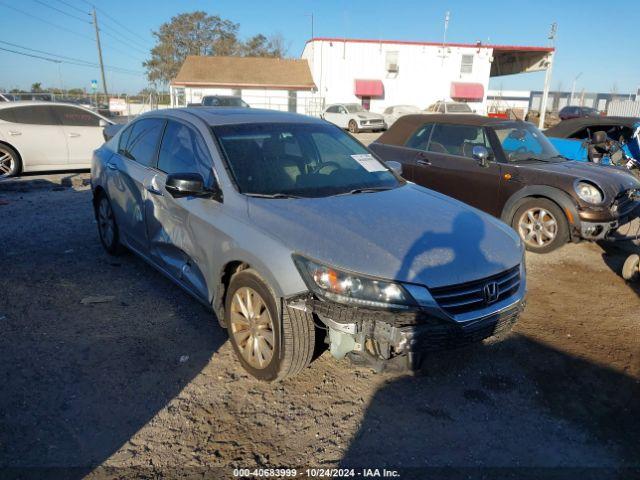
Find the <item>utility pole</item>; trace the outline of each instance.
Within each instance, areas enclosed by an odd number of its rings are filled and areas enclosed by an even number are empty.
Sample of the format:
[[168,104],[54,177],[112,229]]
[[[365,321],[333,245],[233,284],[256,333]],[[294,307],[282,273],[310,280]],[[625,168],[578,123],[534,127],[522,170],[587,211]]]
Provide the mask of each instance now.
[[551,80],[553,61],[555,52],[555,39],[557,31],[557,23],[555,22],[551,25],[551,29],[548,38],[550,40],[551,46],[554,50],[549,53],[548,58],[543,93],[541,101],[539,121],[539,128],[544,130],[544,124]]
[[95,29],[96,38],[98,53],[100,67],[101,71],[101,75],[104,93],[107,101],[108,101],[108,93],[104,69],[102,53],[98,25],[96,11],[95,7],[93,7],[92,15],[93,17],[93,22]]

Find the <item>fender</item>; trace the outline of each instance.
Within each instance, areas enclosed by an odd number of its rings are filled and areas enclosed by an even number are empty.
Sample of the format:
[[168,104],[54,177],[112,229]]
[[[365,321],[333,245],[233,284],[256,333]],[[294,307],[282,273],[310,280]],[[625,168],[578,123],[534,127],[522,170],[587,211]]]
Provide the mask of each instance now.
[[517,209],[525,198],[530,197],[545,197],[559,205],[565,214],[570,227],[569,230],[572,242],[580,239],[580,226],[581,224],[576,204],[572,198],[565,192],[557,188],[545,185],[529,185],[519,190],[510,197],[505,204],[500,217],[502,221],[510,225]]

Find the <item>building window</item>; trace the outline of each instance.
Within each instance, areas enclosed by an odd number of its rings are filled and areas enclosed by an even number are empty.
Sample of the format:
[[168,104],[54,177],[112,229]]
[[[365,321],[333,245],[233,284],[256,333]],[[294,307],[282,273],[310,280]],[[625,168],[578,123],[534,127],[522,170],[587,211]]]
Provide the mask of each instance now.
[[474,56],[472,55],[462,55],[461,66],[461,71],[460,69],[461,74],[468,74],[472,73],[473,67],[473,62]]
[[388,73],[399,73],[399,66],[398,62],[399,52],[397,51],[386,51],[386,57],[385,68]]

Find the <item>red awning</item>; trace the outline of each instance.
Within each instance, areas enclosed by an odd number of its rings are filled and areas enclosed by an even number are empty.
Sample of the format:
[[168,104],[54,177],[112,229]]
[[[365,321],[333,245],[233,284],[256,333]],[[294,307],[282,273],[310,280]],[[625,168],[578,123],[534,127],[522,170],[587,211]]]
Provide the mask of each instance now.
[[450,95],[453,100],[478,101],[482,101],[484,98],[484,88],[482,84],[477,83],[473,83],[451,82]]
[[384,94],[384,88],[383,84],[381,80],[365,80],[355,79],[355,95],[359,97],[382,97]]

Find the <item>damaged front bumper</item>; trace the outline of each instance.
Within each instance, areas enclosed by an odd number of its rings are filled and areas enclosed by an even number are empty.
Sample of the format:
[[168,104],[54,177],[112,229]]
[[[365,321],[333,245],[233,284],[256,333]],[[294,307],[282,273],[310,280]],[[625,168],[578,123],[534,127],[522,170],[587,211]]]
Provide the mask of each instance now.
[[423,309],[417,309],[409,311],[394,311],[359,308],[317,298],[311,294],[287,300],[288,307],[312,313],[327,326],[329,347],[333,357],[342,358],[347,355],[360,357],[381,371],[387,361],[399,356],[406,357],[409,368],[419,368],[422,360],[422,356],[425,352],[459,348],[509,331],[516,322],[525,305],[524,292],[518,292],[522,295],[516,295],[492,311],[465,321],[456,321],[451,318],[443,318]]

